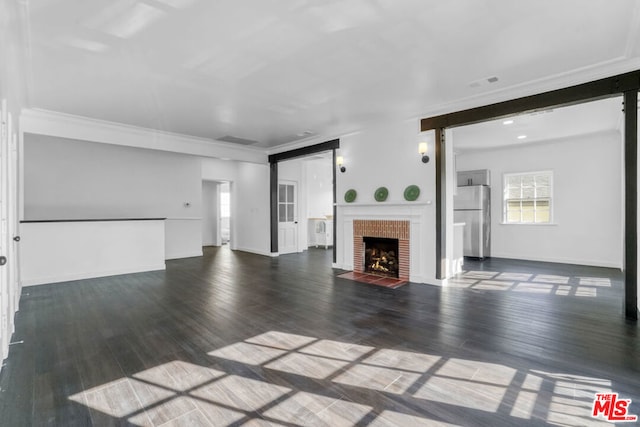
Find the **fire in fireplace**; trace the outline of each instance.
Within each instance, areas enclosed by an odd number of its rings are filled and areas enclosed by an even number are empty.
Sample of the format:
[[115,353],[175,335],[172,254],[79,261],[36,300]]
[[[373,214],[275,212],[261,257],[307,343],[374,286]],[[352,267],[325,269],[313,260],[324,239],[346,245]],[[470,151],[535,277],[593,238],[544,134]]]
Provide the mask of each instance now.
[[399,278],[399,272],[398,239],[370,237],[363,237],[364,249],[364,272],[389,277]]

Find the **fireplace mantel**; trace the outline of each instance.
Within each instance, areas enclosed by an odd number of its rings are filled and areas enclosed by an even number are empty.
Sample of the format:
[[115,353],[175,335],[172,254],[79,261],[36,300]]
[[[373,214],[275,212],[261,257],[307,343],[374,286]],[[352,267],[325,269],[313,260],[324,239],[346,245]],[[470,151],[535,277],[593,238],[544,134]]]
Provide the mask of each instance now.
[[429,202],[418,204],[385,204],[380,203],[374,204],[358,204],[338,205],[337,220],[336,262],[333,267],[348,270],[354,270],[354,220],[376,220],[409,221],[409,245],[410,249],[409,270],[409,281],[416,283],[439,283],[435,278],[435,230],[426,229],[425,224],[432,224],[435,220],[435,212],[433,207]]

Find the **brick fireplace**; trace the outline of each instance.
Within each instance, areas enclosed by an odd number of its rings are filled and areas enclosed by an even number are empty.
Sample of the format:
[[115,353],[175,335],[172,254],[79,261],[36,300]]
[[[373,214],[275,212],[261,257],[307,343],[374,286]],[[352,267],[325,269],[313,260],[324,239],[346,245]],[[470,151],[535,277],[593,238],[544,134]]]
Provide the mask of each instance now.
[[398,239],[399,278],[409,280],[410,274],[410,221],[394,220],[359,220],[353,219],[353,248],[354,252],[353,257],[354,261],[353,266],[353,271],[362,273],[365,269],[364,262],[364,237],[370,237],[392,239]]

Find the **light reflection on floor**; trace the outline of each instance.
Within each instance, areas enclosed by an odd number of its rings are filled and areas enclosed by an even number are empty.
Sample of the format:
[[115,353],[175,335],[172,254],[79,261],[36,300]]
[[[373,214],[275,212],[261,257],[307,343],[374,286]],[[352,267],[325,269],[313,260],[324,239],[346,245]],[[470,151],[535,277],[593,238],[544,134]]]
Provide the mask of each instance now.
[[555,275],[520,273],[489,271],[471,271],[465,271],[446,281],[444,286],[452,288],[464,288],[489,291],[504,291],[554,295],[561,296],[589,297],[593,298],[597,297],[599,288],[610,288],[612,284],[610,278],[586,277],[575,277]]
[[[535,370],[519,370],[502,364],[342,342],[274,331],[270,331],[207,353],[213,360],[232,362],[256,369],[264,374],[257,378],[248,378],[237,373],[175,360],[73,395],[70,399],[102,413],[139,426],[207,426],[274,425],[297,426],[315,425],[348,426],[359,424],[375,426],[422,425],[450,426],[455,425],[425,414],[439,404],[452,413],[493,414],[516,425],[520,419],[568,426],[609,425],[605,421],[590,417],[594,394],[611,391],[611,380]],[[392,396],[400,396],[408,405],[392,404]],[[357,400],[359,396],[370,396],[379,392],[380,398]],[[266,381],[274,375],[267,372],[280,373],[275,381]],[[425,408],[423,414],[409,408]]]

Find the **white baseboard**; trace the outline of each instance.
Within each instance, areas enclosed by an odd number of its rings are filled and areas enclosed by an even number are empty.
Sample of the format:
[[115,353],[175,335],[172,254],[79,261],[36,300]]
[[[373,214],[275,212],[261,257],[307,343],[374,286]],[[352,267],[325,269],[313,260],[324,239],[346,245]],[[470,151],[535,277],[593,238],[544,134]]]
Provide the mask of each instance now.
[[168,260],[179,259],[183,258],[198,257],[203,255],[203,253],[201,249],[198,251],[193,251],[170,254],[165,255],[165,259]]
[[[410,279],[409,277],[410,282],[414,283],[423,284],[434,284],[432,280],[428,280],[426,277],[419,275],[410,275]],[[441,283],[437,283],[438,286]]]
[[239,247],[238,246],[235,250],[246,252],[259,255],[271,257],[275,257],[279,256],[279,254],[266,251],[258,249]]
[[161,270],[167,269],[164,263],[159,265],[138,266],[134,268],[121,269],[117,270],[81,273],[59,276],[53,276],[33,278],[21,281],[21,286],[23,287],[43,285],[64,282],[111,276]]
[[588,260],[582,259],[560,258],[554,257],[550,258],[546,257],[516,257],[511,254],[492,253],[491,256],[497,258],[513,259],[515,260],[532,261],[567,264],[590,266],[599,267],[621,269],[622,265],[618,263],[610,262],[603,262],[600,260]]

